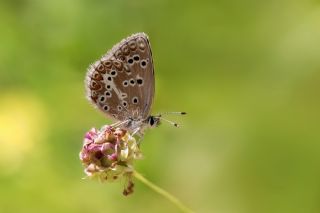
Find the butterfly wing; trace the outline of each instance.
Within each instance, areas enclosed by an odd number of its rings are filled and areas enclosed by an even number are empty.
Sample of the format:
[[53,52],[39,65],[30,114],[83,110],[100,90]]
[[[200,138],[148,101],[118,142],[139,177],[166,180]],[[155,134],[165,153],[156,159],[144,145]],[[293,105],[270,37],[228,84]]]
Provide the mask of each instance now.
[[128,37],[117,44],[104,56],[89,67],[86,77],[85,84],[86,84],[87,96],[90,102],[109,117],[116,120],[123,121],[129,118],[140,119],[145,119],[149,114],[153,100],[155,87],[154,70],[151,49],[147,34],[142,33],[138,33]]

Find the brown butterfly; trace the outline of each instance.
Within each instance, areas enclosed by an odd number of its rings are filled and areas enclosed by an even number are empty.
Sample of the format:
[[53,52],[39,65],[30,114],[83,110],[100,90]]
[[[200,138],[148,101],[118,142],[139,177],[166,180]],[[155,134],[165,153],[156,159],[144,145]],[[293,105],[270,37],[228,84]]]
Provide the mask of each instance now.
[[[132,132],[142,136],[146,127],[154,127],[160,125],[160,119],[170,122],[175,126],[179,126],[175,123],[164,119],[161,114],[154,116],[150,115],[151,106],[153,102],[155,87],[155,82],[154,69],[151,48],[148,36],[144,33],[137,33],[128,37],[117,44],[110,50],[101,59],[90,66],[86,75],[85,86],[86,84],[87,97],[91,103],[110,118],[117,121],[114,125],[122,127]],[[187,114],[183,112],[173,112],[171,113]]]

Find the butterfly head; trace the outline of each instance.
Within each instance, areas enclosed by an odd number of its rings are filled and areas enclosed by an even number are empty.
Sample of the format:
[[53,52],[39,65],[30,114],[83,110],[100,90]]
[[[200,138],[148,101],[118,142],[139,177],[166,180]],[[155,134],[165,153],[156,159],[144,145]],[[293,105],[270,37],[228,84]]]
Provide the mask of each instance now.
[[160,125],[160,117],[154,116],[149,116],[146,120],[146,122],[150,128],[156,127]]

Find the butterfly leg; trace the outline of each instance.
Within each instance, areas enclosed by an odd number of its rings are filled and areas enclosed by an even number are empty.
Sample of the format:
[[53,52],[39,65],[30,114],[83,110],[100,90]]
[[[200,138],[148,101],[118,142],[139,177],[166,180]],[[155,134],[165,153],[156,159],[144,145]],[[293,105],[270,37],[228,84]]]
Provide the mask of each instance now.
[[[136,134],[139,136],[139,132],[141,128],[140,127],[138,127],[132,132],[132,136],[133,136]],[[137,133],[138,133],[138,134]]]
[[133,131],[132,136],[136,135],[137,137],[137,143],[140,144],[140,140],[141,142],[144,136],[143,132],[141,132],[141,127],[138,127]]
[[117,122],[111,125],[114,129],[115,128],[125,125],[123,124],[126,124],[131,120],[127,119],[129,120],[121,121]]
[[143,140],[144,136],[145,135],[140,132],[138,132],[137,135],[138,137],[137,142],[138,146],[142,140]]
[[113,127],[117,127],[121,122],[119,121],[110,125]]

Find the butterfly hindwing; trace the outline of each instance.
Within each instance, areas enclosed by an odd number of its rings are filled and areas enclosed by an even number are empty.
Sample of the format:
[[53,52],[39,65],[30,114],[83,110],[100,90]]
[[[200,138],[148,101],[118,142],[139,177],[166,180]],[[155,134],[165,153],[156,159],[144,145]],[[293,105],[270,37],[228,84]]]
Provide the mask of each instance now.
[[153,101],[154,91],[154,70],[150,45],[147,35],[143,33],[137,33],[123,40],[112,48],[106,55],[89,67],[86,78],[87,97],[95,106],[110,117],[119,121],[123,121],[129,118],[139,119],[144,119],[149,115],[151,106]]

